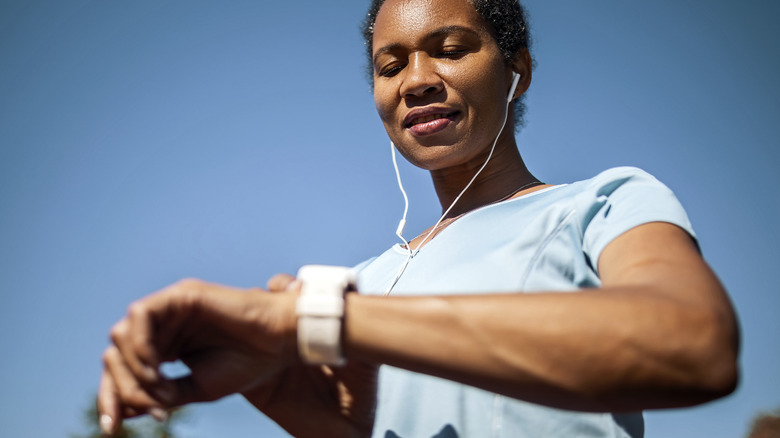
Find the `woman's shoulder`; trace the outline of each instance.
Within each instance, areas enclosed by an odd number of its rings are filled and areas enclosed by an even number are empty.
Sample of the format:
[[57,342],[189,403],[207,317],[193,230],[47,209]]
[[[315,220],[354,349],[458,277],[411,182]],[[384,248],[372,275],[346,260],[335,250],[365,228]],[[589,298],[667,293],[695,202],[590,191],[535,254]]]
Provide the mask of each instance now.
[[582,199],[597,199],[611,196],[615,191],[628,192],[640,192],[651,191],[672,192],[669,188],[648,172],[637,167],[623,166],[607,169],[590,178],[566,184],[562,194],[568,197],[575,197]]
[[530,210],[551,208],[584,211],[590,210],[593,204],[603,205],[605,199],[611,196],[617,191],[623,194],[652,191],[671,192],[668,188],[649,173],[637,167],[624,166],[607,169],[590,178],[566,183],[554,184],[522,196],[518,196],[500,204],[505,204],[512,207],[505,211],[518,210],[524,215]]
[[640,168],[631,166],[621,166],[607,169],[590,178],[572,183],[574,185],[581,185],[589,187],[607,187],[616,184],[622,184],[631,180],[638,181],[636,180],[659,182],[656,178],[648,172]]

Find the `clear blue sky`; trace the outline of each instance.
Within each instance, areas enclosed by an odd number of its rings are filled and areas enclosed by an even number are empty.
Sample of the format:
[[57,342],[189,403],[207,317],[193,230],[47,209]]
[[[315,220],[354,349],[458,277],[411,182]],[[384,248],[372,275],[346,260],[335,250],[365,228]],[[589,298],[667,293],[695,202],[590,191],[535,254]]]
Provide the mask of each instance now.
[[[375,111],[364,73],[363,47],[357,27],[365,12],[365,0],[312,1],[4,0],[0,2],[0,289],[3,299],[0,308],[0,436],[58,437],[81,430],[80,413],[96,389],[108,328],[123,314],[129,302],[185,276],[242,286],[263,285],[270,275],[309,263],[354,264],[396,242],[393,233],[404,205],[395,185],[386,137]],[[743,330],[742,383],[736,394],[724,400],[693,409],[647,413],[647,437],[741,437],[755,413],[780,407],[780,298],[776,278],[780,256],[780,171],[780,28],[776,25],[780,4],[773,0],[660,0],[649,2],[529,0],[538,64],[528,98],[528,124],[517,138],[528,165],[545,182],[558,183],[587,178],[608,167],[627,164],[645,168],[670,186],[684,203],[700,237],[704,254],[729,289],[740,315]],[[285,436],[237,397],[195,408],[183,436],[203,438]],[[439,209],[426,173],[402,166],[412,203],[407,234],[414,235],[435,221]]]

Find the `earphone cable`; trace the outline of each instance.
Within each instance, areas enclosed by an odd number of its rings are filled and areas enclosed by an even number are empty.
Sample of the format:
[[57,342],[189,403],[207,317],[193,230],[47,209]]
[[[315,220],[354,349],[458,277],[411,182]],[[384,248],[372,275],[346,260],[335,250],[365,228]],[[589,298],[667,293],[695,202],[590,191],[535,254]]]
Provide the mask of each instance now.
[[434,233],[438,227],[466,191],[473,183],[479,175],[485,169],[493,154],[499,138],[505,127],[508,117],[509,105],[511,104],[515,89],[520,78],[516,73],[513,82],[507,97],[507,102],[501,127],[494,141],[488,156],[483,164],[459,194],[445,211],[430,231],[417,246],[415,250],[411,250],[411,244],[402,236],[403,228],[405,227],[409,204],[407,195],[402,185],[400,173],[397,163],[395,150],[395,146],[391,140],[391,151],[393,163],[399,187],[403,195],[405,202],[405,207],[403,216],[396,230],[396,234],[404,243],[408,252],[407,257],[383,296],[388,296],[406,269],[411,259],[417,255],[424,244]]

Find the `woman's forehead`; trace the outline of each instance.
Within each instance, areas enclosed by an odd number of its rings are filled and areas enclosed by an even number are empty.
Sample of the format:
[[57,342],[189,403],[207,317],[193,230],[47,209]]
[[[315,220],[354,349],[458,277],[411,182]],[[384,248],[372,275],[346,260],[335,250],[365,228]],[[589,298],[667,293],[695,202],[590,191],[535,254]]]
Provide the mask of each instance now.
[[482,33],[486,31],[483,20],[476,11],[470,0],[387,0],[382,6],[378,12],[374,26],[373,45],[375,50],[386,44],[396,43],[398,39],[412,38],[428,34],[437,29],[448,26],[458,26],[472,29],[477,32]]

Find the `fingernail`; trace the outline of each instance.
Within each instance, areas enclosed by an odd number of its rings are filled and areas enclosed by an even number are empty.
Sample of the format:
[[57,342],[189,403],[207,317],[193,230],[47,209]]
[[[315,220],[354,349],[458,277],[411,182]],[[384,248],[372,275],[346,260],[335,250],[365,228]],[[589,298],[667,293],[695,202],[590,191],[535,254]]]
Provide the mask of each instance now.
[[155,383],[158,381],[159,377],[158,371],[153,367],[146,365],[148,366],[144,366],[143,371],[145,375],[144,377],[151,383]]
[[113,430],[113,420],[110,416],[106,414],[102,414],[99,421],[101,430],[105,435],[110,435]]
[[159,422],[164,422],[168,420],[169,415],[167,411],[159,407],[154,407],[149,409],[148,413]]

